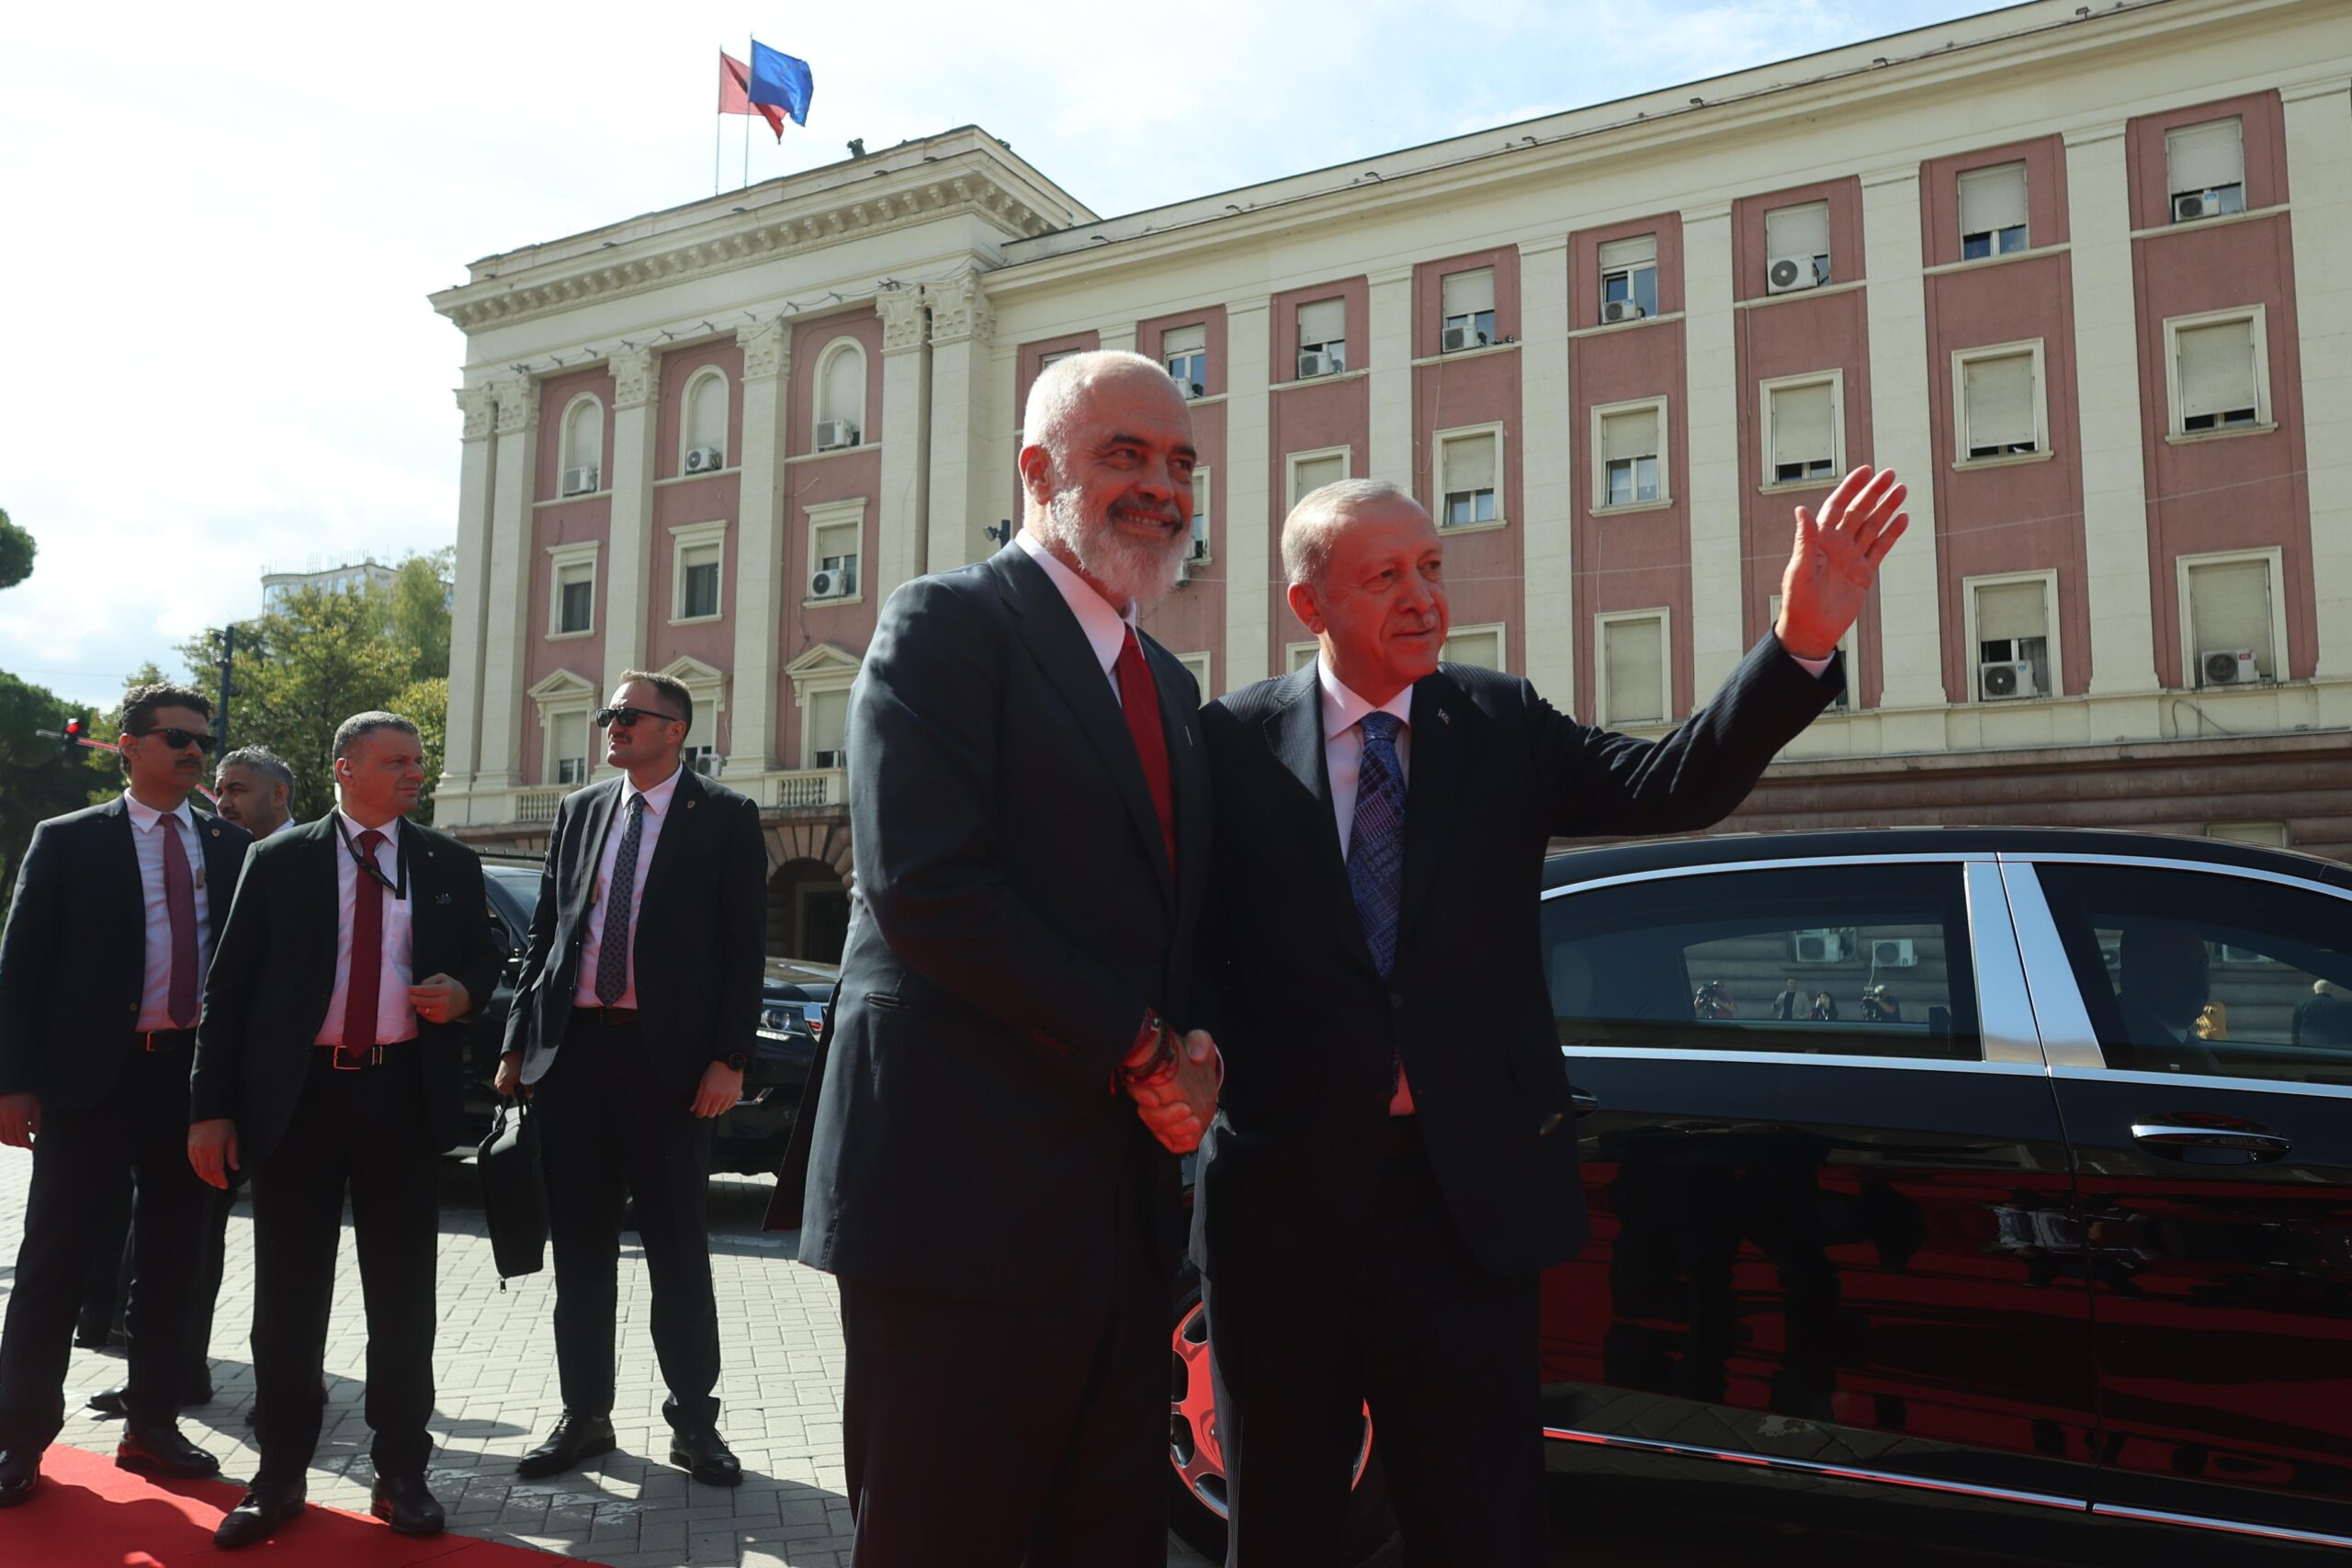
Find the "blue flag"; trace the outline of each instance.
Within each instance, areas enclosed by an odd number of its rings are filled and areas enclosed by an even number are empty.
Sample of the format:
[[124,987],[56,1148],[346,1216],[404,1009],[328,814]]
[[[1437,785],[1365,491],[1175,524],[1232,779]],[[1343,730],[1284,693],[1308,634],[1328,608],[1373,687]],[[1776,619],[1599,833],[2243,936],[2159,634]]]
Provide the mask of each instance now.
[[812,77],[808,62],[759,43],[756,39],[751,41],[751,66],[748,99],[752,105],[767,105],[784,109],[795,123],[805,127],[812,91]]

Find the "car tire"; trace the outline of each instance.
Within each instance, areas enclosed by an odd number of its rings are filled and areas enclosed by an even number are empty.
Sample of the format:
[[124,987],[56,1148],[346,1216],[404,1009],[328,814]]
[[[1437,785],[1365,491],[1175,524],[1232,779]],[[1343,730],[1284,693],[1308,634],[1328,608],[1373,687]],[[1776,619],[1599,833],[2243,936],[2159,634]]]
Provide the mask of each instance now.
[[[1171,1468],[1170,1525],[1177,1537],[1216,1564],[1226,1562],[1227,1536],[1224,1460],[1216,1437],[1206,1330],[1198,1275],[1188,1260],[1178,1271],[1172,1318],[1170,1453]],[[1344,1561],[1355,1568],[1389,1568],[1402,1561],[1402,1551],[1377,1455],[1371,1444],[1368,1429],[1344,1526]]]

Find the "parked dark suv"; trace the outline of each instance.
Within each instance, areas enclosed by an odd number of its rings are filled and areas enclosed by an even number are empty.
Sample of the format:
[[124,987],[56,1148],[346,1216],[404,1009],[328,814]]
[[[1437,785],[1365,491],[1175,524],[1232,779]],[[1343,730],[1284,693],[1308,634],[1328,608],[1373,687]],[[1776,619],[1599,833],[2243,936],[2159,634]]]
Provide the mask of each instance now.
[[[714,1134],[713,1170],[739,1174],[772,1174],[780,1163],[829,1014],[837,967],[773,957],[766,961],[761,1019],[747,1054],[750,1058],[741,1100],[718,1119]],[[466,1090],[467,1140],[475,1144],[487,1131],[496,1098],[492,1084],[540,881],[539,862],[484,857],[485,884],[494,937],[506,955],[497,988],[471,1023]]]

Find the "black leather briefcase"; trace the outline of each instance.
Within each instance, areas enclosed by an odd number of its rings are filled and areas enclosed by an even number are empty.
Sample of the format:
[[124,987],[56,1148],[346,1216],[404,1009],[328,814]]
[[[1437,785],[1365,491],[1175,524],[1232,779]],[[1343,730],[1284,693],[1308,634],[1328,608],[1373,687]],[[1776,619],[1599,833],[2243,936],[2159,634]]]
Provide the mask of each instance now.
[[484,1206],[497,1272],[503,1279],[542,1271],[548,1235],[548,1208],[537,1121],[523,1100],[503,1100],[496,1110],[491,1132],[480,1145],[478,1161],[482,1179]]

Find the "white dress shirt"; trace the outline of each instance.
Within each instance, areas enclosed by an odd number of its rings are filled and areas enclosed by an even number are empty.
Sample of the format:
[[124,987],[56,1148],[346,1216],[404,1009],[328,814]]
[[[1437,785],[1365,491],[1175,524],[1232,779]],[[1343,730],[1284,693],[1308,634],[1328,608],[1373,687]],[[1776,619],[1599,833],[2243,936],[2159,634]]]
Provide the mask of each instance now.
[[123,797],[131,821],[144,909],[144,970],[137,1031],[148,1032],[185,1027],[172,1020],[169,1010],[173,957],[173,940],[164,881],[164,854],[175,839],[190,867],[199,966],[196,989],[200,998],[202,987],[201,966],[209,963],[212,939],[204,858],[198,846],[194,814],[184,800],[171,814],[180,825],[177,832],[160,827],[164,815],[126,792]]
[[300,826],[290,814],[271,834],[264,837],[274,838],[292,830]]
[[595,989],[610,885],[621,841],[627,830],[630,799],[642,798],[645,803],[630,897],[629,925],[630,944],[624,991],[612,1006],[631,1010],[639,1006],[635,988],[634,951],[645,885],[662,825],[684,770],[682,763],[667,779],[649,791],[639,792],[632,784],[622,791],[602,848],[591,910],[575,986],[574,1005],[584,1007],[602,1007]]
[[1327,660],[1317,655],[1317,671],[1321,691],[1327,772],[1331,790],[1340,852],[1343,862],[1350,851],[1363,741],[1361,721],[1369,712],[1379,711],[1396,716],[1402,726],[1394,742],[1404,783],[1410,784],[1412,686],[1408,685],[1378,708],[1349,689],[1337,676]]
[[1120,701],[1115,665],[1129,632],[1136,626],[1136,614],[1132,602],[1123,610],[1114,610],[1084,579],[1051,553],[1035,536],[1025,531],[1016,536],[1015,543],[1043,568],[1073,613],[1110,684],[1114,701]]
[[[418,1032],[417,1016],[407,994],[413,982],[411,897],[396,897],[391,887],[381,888],[380,961],[375,1043],[387,1044],[413,1040]],[[327,1010],[314,1044],[342,1045],[350,988],[356,901],[361,882],[368,880],[353,858],[354,852],[364,852],[359,840],[365,827],[338,808],[334,814],[351,847],[346,851],[341,835],[332,846],[337,878],[337,924],[334,981]],[[374,862],[393,887],[400,886],[399,854],[402,823],[398,818],[376,829],[385,836],[373,851]]]

